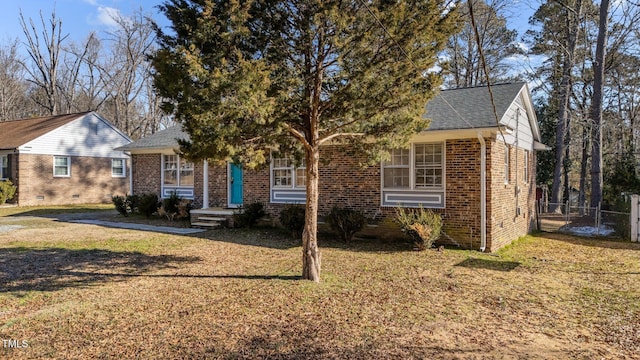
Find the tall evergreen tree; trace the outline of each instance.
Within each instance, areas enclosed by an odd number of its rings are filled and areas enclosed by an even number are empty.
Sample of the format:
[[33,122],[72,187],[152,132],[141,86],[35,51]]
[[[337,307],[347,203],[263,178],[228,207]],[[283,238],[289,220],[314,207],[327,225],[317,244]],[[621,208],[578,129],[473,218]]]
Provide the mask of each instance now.
[[384,149],[405,145],[413,133],[429,125],[423,117],[425,104],[434,94],[441,81],[440,76],[430,71],[437,63],[437,55],[456,28],[458,14],[450,2],[441,0],[385,1],[256,0],[252,1],[192,0],[168,0],[159,7],[171,22],[171,32],[158,30],[160,49],[153,57],[156,86],[160,95],[166,99],[165,110],[173,114],[190,136],[190,141],[181,143],[182,154],[193,159],[210,159],[240,162],[250,167],[267,162],[269,149],[284,152],[299,152],[306,166],[306,216],[303,234],[303,279],[320,281],[320,254],[317,244],[318,185],[321,146],[330,142],[348,144],[379,158],[384,157]]

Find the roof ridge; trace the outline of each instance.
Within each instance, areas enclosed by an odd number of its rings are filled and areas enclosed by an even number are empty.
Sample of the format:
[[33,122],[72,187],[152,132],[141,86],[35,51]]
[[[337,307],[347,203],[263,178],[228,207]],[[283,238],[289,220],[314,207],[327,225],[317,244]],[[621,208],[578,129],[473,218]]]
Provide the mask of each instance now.
[[94,111],[86,111],[82,112],[72,113],[55,115],[43,116],[39,116],[27,118],[18,119],[14,119],[2,121],[3,122],[12,122],[27,121],[31,121],[47,119],[54,119],[64,117],[74,117],[84,115],[92,112]]
[[[446,89],[442,89],[441,92],[447,91],[460,90],[473,89],[486,88],[490,87],[489,86],[485,84],[484,85],[480,85],[464,87],[450,88]],[[498,86],[513,85],[524,84],[527,82],[523,81],[519,81],[515,82],[508,82],[492,84],[490,86],[493,87]]]

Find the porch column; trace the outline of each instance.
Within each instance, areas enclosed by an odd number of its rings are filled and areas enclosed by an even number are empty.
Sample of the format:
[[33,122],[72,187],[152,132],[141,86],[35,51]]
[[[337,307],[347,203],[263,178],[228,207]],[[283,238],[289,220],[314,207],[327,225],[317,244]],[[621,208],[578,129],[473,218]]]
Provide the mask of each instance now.
[[202,209],[208,209],[209,207],[209,195],[208,184],[209,180],[208,173],[208,161],[205,159],[203,163],[203,199]]

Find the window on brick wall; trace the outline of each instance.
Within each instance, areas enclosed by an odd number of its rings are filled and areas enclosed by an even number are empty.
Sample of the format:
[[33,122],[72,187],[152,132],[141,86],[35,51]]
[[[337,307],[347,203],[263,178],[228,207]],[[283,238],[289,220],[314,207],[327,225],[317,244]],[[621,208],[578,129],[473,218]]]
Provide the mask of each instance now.
[[181,158],[177,155],[163,155],[163,184],[171,186],[194,186],[194,164]]
[[422,144],[414,144],[411,149],[395,149],[391,151],[391,160],[383,162],[383,187],[386,189],[423,189],[442,188],[444,185],[444,143],[424,143]]
[[9,176],[9,172],[8,157],[7,155],[3,155],[1,156],[0,157],[0,179],[4,180],[8,178]]
[[384,162],[383,167],[383,183],[385,188],[410,188],[410,149],[395,149],[391,151],[391,157],[389,161]]
[[271,162],[272,182],[272,186],[275,188],[305,188],[306,184],[306,169],[303,162],[300,166],[296,166],[293,158],[285,156],[286,157],[273,157]]
[[70,177],[71,163],[71,158],[69,157],[53,156],[53,173],[54,177]]
[[112,159],[112,177],[125,177],[126,175],[126,163],[125,159]]

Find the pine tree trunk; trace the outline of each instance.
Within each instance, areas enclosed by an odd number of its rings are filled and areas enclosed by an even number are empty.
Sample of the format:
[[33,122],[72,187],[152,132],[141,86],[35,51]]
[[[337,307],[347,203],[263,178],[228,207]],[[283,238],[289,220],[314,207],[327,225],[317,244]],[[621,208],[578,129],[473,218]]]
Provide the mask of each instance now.
[[586,207],[586,182],[588,162],[589,131],[588,127],[584,125],[583,130],[583,134],[581,154],[581,161],[579,191],[578,205],[580,208],[580,214],[581,216],[585,214],[584,208]]
[[575,6],[575,11],[567,11],[567,43],[565,57],[562,69],[562,78],[559,92],[558,117],[558,121],[556,129],[555,154],[556,161],[554,170],[551,195],[551,211],[558,211],[562,208],[557,205],[560,201],[562,188],[562,171],[564,166],[565,154],[564,150],[566,135],[566,130],[568,125],[569,107],[569,100],[571,96],[571,73],[575,63],[574,59],[580,18],[582,13],[582,0],[577,0]]
[[591,117],[593,122],[592,129],[592,152],[591,175],[591,196],[590,207],[596,207],[602,202],[603,182],[603,178],[602,169],[603,165],[602,152],[602,104],[604,80],[604,64],[606,52],[606,46],[609,8],[609,0],[601,0],[599,19],[599,29],[596,48],[594,71],[593,99],[591,105]]
[[320,252],[318,248],[317,235],[318,202],[319,158],[319,148],[316,146],[306,151],[306,203],[305,224],[302,236],[303,250],[303,267],[302,278],[316,282],[320,282],[321,259]]

